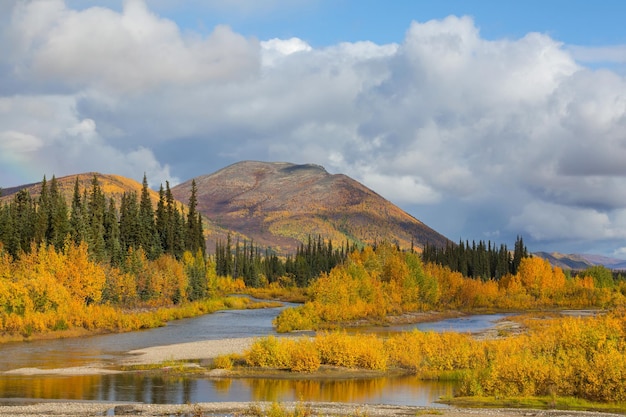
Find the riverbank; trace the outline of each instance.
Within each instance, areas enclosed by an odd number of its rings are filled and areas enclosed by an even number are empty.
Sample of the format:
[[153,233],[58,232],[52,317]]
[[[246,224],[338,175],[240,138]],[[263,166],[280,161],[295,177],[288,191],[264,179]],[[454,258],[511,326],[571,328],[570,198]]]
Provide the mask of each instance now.
[[[78,417],[103,415],[118,416],[133,416],[140,415],[146,417],[181,416],[244,416],[259,417],[269,414],[275,404],[269,403],[230,402],[226,403],[210,403],[171,405],[130,403],[78,402],[49,401],[41,402],[19,401],[0,402],[0,416],[26,417],[43,416],[51,416]],[[304,409],[308,415],[331,416],[360,416],[385,417],[428,416],[467,417],[486,416],[511,417],[624,417],[619,414],[577,411],[516,409],[484,409],[450,408],[446,409],[421,407],[336,403],[283,403],[279,405],[286,417],[298,407]]]

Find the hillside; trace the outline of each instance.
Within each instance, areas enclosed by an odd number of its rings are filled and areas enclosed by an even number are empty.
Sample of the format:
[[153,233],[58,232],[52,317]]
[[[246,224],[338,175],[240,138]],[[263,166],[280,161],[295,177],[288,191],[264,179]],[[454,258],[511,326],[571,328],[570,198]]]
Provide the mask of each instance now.
[[[417,250],[427,242],[436,245],[444,245],[449,240],[358,182],[342,174],[331,175],[323,167],[316,165],[297,165],[289,163],[271,163],[247,161],[237,163],[211,174],[195,178],[198,191],[198,210],[224,229],[231,230],[251,239],[260,247],[270,247],[279,253],[293,253],[301,242],[306,242],[309,235],[315,236],[319,235],[338,244],[346,241],[371,244],[377,241],[388,241],[396,243],[403,248],[409,248],[413,240]],[[192,179],[172,188],[173,195],[180,201],[189,201]],[[217,236],[209,236],[208,250],[213,251],[214,240]]]
[[[90,172],[56,178],[59,189],[63,195],[68,205],[71,204],[76,180],[78,177],[80,191],[91,189],[94,176],[96,177],[101,188],[107,198],[113,198],[116,202],[117,207],[119,210],[122,195],[126,192],[136,192],[139,197],[141,194],[142,184],[134,180],[122,176]],[[13,195],[23,189],[28,190],[31,196],[35,199],[40,196],[42,182],[3,189],[0,202],[8,201],[13,198]],[[159,199],[158,193],[149,189],[151,199],[155,205]],[[48,186],[51,178],[47,178]]]
[[[96,177],[101,188],[107,199],[112,197],[115,200],[117,209],[120,209],[121,200],[123,193],[128,193],[135,192],[139,199],[142,189],[142,184],[132,179],[126,177],[115,175],[90,172],[56,178],[59,189],[63,195],[68,206],[71,205],[76,178],[78,178],[81,193],[85,190],[89,191],[91,189],[94,176]],[[0,203],[7,202],[12,199],[16,193],[23,189],[28,190],[32,198],[36,199],[40,196],[42,182],[3,189],[2,194],[0,198]],[[209,219],[203,216],[203,226],[207,240],[225,239],[229,232],[217,226]],[[159,200],[159,193],[149,188],[149,194],[155,208]],[[187,210],[187,200],[177,200],[184,212]],[[206,247],[210,251],[214,249],[214,244]]]

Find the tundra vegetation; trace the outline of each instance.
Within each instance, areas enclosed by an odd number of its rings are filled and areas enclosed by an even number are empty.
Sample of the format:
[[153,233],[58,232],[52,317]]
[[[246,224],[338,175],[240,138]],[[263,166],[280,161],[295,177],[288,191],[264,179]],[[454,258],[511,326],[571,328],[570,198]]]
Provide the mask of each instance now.
[[[4,340],[109,331],[125,331],[158,326],[169,320],[202,314],[224,308],[244,308],[250,301],[225,295],[239,291],[278,298],[296,294],[304,302],[301,306],[284,310],[274,322],[278,331],[333,329],[357,321],[385,322],[389,317],[425,311],[545,310],[594,308],[606,313],[591,317],[524,321],[527,332],[494,340],[478,341],[467,335],[412,332],[383,338],[369,335],[353,336],[340,332],[321,332],[313,338],[261,338],[244,356],[250,366],[288,369],[294,372],[311,372],[324,365],[380,370],[400,369],[423,378],[454,378],[461,381],[461,394],[475,396],[568,396],[606,402],[626,402],[626,282],[601,266],[574,275],[528,254],[520,238],[513,251],[487,243],[450,245],[447,249],[426,247],[423,254],[385,243],[359,247],[353,242],[333,242],[310,238],[293,257],[280,258],[249,243],[219,242],[214,257],[205,254],[202,219],[196,209],[195,186],[187,208],[174,202],[168,185],[161,189],[155,211],[149,197],[145,178],[140,198],[135,193],[123,194],[119,212],[114,199],[105,200],[105,190],[95,176],[90,188],[79,189],[77,180],[71,205],[66,204],[54,179],[42,183],[41,195],[35,200],[24,189],[0,208],[0,333]],[[233,366],[233,358],[222,358],[216,362],[225,367]]]

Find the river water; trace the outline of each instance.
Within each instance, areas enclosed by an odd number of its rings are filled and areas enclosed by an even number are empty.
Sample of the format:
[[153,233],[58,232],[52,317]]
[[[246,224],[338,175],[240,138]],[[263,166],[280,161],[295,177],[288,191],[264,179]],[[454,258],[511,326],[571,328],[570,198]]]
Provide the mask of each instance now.
[[[263,378],[225,379],[218,380],[199,377],[153,377],[137,373],[130,374],[65,376],[53,375],[0,375],[0,398],[61,399],[111,401],[128,401],[152,403],[186,403],[232,401],[327,401],[427,406],[439,406],[434,402],[441,397],[453,395],[455,387],[453,383],[422,381],[410,376],[396,377],[329,379],[267,379]],[[53,369],[98,364],[103,367],[112,366],[127,355],[128,351],[147,347],[214,339],[263,336],[275,334],[271,322],[282,308],[255,310],[231,310],[174,322],[160,328],[137,332],[68,339],[14,343],[0,346],[0,372],[22,368]],[[424,330],[474,332],[481,331],[493,326],[504,315],[482,315],[443,320],[438,322],[377,329],[371,328],[367,331],[399,331],[417,328]]]

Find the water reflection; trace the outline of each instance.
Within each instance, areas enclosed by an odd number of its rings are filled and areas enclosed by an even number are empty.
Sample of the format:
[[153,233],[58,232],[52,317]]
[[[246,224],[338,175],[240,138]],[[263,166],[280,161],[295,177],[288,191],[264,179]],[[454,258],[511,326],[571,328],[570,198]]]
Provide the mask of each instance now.
[[[444,395],[453,395],[454,383],[422,382],[413,377],[337,380],[224,379],[220,380],[197,379],[155,378],[140,374],[128,374],[97,376],[56,376],[48,375],[22,376],[0,375],[0,398],[29,398],[116,401],[135,401],[149,403],[185,403],[231,401],[331,401],[433,406],[432,402]],[[127,351],[145,347],[223,338],[259,336],[273,334],[272,321],[281,310],[281,308],[260,310],[231,310],[171,323],[161,328],[132,333],[104,335],[84,338],[40,341],[0,345],[0,371],[30,367],[47,369],[96,364],[109,367],[126,356]],[[348,331],[391,333],[418,328],[422,330],[476,332],[489,328],[507,315],[497,314],[463,317],[431,323],[377,328],[353,329]]]
[[168,404],[233,401],[309,401],[363,403],[380,403],[401,405],[438,406],[434,402],[442,396],[450,396],[454,394],[455,387],[454,383],[423,381],[411,376],[337,380],[281,379],[203,379],[168,377],[150,377],[139,374],[120,374],[99,376],[40,376],[36,377],[12,376],[0,379],[0,397],[5,398],[67,399],[74,400],[123,401]]

